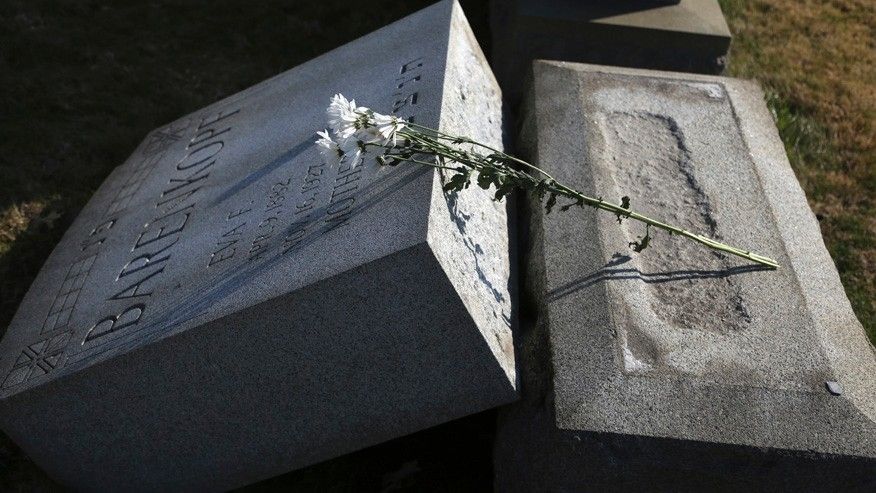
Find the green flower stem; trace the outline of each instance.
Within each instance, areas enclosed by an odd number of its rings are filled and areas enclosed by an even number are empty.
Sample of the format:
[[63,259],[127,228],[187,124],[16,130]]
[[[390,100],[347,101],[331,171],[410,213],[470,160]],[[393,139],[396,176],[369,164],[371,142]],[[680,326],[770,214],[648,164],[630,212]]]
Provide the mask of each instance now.
[[775,269],[779,267],[778,263],[773,259],[719,242],[706,236],[697,234],[662,222],[602,200],[589,197],[573,190],[568,189],[564,195],[583,201],[587,205],[617,214],[626,218],[633,219],[665,231],[672,235],[679,235],[704,245],[712,249],[732,254]]
[[[381,146],[377,144],[368,144],[385,148],[384,158],[394,164],[404,161],[458,173],[445,187],[449,189],[460,190],[469,186],[473,171],[478,173],[477,183],[484,188],[497,186],[496,199],[501,199],[515,187],[531,192],[541,200],[547,197],[546,207],[548,214],[556,203],[557,196],[570,199],[574,202],[561,207],[566,210],[573,206],[588,206],[615,214],[619,221],[624,218],[638,221],[646,225],[646,235],[638,242],[630,243],[636,251],[645,250],[650,239],[647,227],[654,227],[670,234],[684,237],[713,249],[740,257],[772,269],[778,268],[779,264],[773,259],[729,245],[637,213],[629,208],[629,200],[626,196],[620,205],[594,198],[561,184],[547,172],[525,161],[466,137],[456,136],[410,122],[405,122],[406,127],[396,133],[405,142],[400,146]],[[461,144],[470,144],[489,151],[487,155],[454,147]],[[416,157],[422,155],[436,156],[438,165]],[[445,166],[446,161],[458,162],[462,167]],[[519,171],[515,166],[521,166],[531,172]]]
[[486,149],[505,158],[532,170],[552,180],[556,181],[552,176],[543,170],[527,162],[516,157],[503,152],[485,144],[478,142],[466,137],[457,137],[423,126],[411,122],[407,125],[423,130],[433,132],[440,138],[447,140],[476,145]]

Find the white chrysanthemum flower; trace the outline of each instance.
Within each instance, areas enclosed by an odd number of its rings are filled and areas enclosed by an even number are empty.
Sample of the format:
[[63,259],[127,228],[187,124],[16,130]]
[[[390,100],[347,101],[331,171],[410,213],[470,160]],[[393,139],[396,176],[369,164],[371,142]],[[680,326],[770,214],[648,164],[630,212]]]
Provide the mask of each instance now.
[[365,144],[374,144],[383,145],[385,139],[377,126],[370,125],[357,130],[353,138],[356,140],[361,141]]
[[398,132],[406,126],[404,121],[395,116],[379,114],[366,107],[357,106],[355,100],[348,100],[341,94],[336,94],[331,99],[327,112],[328,122],[336,137],[341,154],[345,158],[350,160],[352,168],[361,163],[368,145],[391,146],[396,146]]
[[334,167],[338,166],[343,156],[343,152],[337,142],[332,139],[327,129],[316,133],[321,137],[316,142],[319,148],[319,151],[327,164]]
[[397,141],[397,132],[406,126],[404,120],[394,116],[377,113],[366,107],[357,106],[355,100],[349,100],[341,94],[335,94],[331,99],[327,112],[328,122],[340,142],[353,138],[368,144],[395,145]]
[[355,136],[353,136],[341,141],[339,145],[342,152],[350,164],[351,169],[356,167],[363,160],[365,152],[364,142],[360,140]]
[[367,112],[367,108],[356,106],[355,100],[348,100],[341,94],[337,94],[332,97],[329,107],[327,109],[328,123],[340,140],[349,139],[361,126],[361,121],[363,116]]
[[383,140],[382,144],[395,146],[397,141],[397,132],[405,127],[404,121],[395,116],[372,113],[372,119]]

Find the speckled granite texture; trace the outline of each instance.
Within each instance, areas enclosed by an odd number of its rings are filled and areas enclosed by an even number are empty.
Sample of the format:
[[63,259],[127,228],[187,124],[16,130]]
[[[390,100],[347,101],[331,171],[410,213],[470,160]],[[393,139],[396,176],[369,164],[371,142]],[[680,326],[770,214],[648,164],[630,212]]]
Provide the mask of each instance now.
[[855,317],[821,238],[819,228],[790,167],[759,87],[753,82],[716,77],[540,61],[535,63],[520,143],[525,155],[558,178],[592,195],[617,200],[628,194],[634,209],[777,259],[782,268],[770,272],[655,231],[651,249],[635,255],[627,244],[645,233],[641,225],[589,209],[546,215],[535,206],[528,211],[527,267],[521,332],[516,338],[524,399],[503,412],[496,452],[498,491],[711,490],[874,490],[876,479],[876,357]]
[[506,209],[481,190],[450,198],[440,190],[441,177],[430,169],[407,166],[380,168],[372,159],[354,169],[324,165],[312,141],[326,124],[325,112],[330,96],[339,91],[367,106],[449,131],[469,132],[500,147],[503,133],[501,94],[457,2],[444,1],[151,133],[130,158],[110,175],[68,231],[31,287],[0,347],[0,425],[52,478],[79,490],[220,490],[242,485],[514,400],[516,384],[512,341],[510,253]]

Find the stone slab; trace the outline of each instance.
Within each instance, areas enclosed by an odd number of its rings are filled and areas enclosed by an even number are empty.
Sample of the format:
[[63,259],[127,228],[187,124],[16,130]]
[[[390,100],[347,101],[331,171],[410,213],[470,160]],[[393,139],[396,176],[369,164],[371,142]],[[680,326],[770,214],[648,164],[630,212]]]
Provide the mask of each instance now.
[[717,0],[685,0],[670,2],[647,0],[630,1],[580,0],[493,0],[491,4],[492,62],[497,77],[507,98],[516,104],[522,93],[524,80],[532,60],[539,58],[630,67],[712,74],[720,74],[724,69],[731,40],[731,35]]
[[76,490],[219,490],[245,484],[515,400],[508,223],[505,205],[480,192],[449,196],[441,192],[442,177],[428,169],[411,167],[381,168],[371,159],[356,169],[324,165],[313,142],[326,121],[325,109],[332,94],[341,92],[375,109],[503,146],[502,96],[457,2],[444,1],[150,133],[132,156],[109,176],[67,232],[38,275],[0,345],[0,425],[51,477]]
[[502,413],[496,450],[498,491],[616,491],[643,490],[874,491],[876,483],[876,356],[849,304],[813,214],[791,168],[759,86],[754,81],[537,60],[523,116],[521,152],[557,178],[592,195],[618,199],[627,194],[636,210],[777,259],[780,270],[763,270],[685,240],[655,232],[650,248],[637,255],[627,245],[645,232],[642,226],[591,210],[546,215],[533,205],[524,216],[529,231],[522,252],[527,261],[520,333],[515,335],[523,398]]

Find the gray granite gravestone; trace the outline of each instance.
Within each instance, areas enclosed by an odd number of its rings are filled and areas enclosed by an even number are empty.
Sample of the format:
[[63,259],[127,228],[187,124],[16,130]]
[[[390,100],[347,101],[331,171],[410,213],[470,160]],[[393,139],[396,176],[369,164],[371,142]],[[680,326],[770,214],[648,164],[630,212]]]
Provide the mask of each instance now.
[[491,0],[492,66],[507,98],[516,103],[522,93],[524,76],[532,60],[539,58],[653,69],[715,74],[723,72],[731,39],[731,35],[717,0],[625,0]]
[[374,109],[502,146],[501,94],[457,2],[444,1],[155,131],[102,185],[58,245],[33,284],[0,345],[0,425],[50,476],[80,490],[219,490],[248,483],[516,399],[511,323],[509,246],[505,205],[480,192],[448,196],[441,191],[441,176],[424,167],[379,167],[372,158],[357,168],[325,165],[312,142],[326,121],[325,109],[332,94],[341,92]]
[[537,60],[524,114],[520,150],[558,179],[592,195],[618,199],[628,194],[635,209],[779,260],[780,270],[765,270],[655,231],[650,248],[637,255],[627,245],[645,232],[641,225],[589,210],[546,215],[534,205],[528,213],[527,267],[522,312],[530,317],[515,337],[523,397],[501,416],[495,457],[498,491],[748,491],[876,490],[876,356],[853,312],[820,235],[819,226],[792,171],[759,87],[752,81]]

